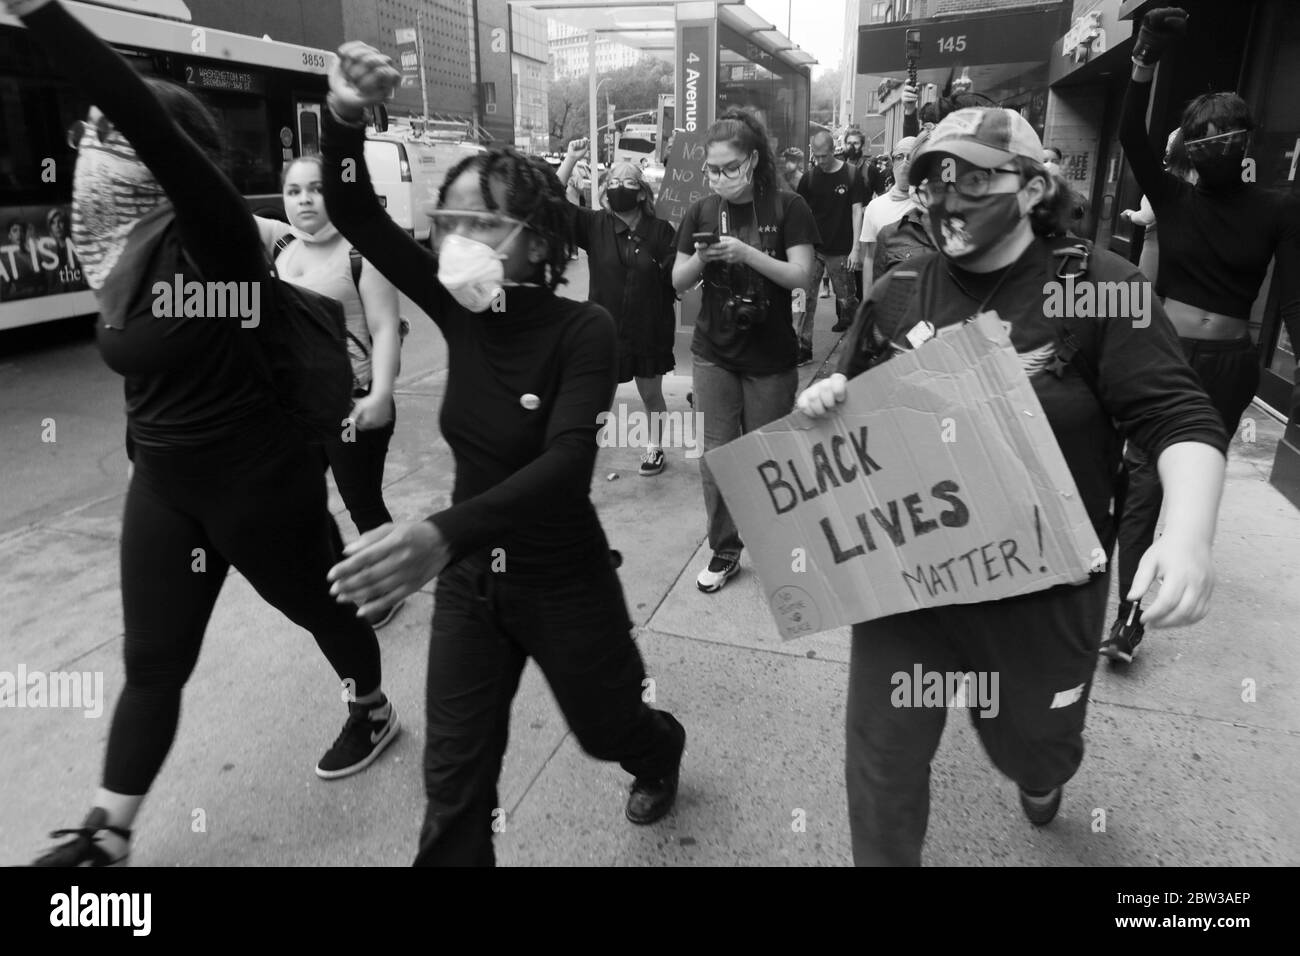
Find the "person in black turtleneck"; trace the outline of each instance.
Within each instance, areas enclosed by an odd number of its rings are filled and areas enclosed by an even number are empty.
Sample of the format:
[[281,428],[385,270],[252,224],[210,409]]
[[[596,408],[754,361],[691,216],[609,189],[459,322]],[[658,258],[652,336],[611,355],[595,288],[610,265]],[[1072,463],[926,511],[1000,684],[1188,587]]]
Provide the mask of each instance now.
[[436,322],[448,345],[449,369],[440,426],[456,460],[452,505],[425,519],[380,526],[347,548],[348,557],[329,573],[340,601],[353,601],[366,613],[380,613],[437,576],[427,678],[427,732],[423,765],[427,806],[415,865],[493,865],[492,835],[500,815],[497,781],[508,736],[511,703],[528,657],[536,659],[579,743],[591,756],[620,763],[635,778],[625,814],[632,823],[651,824],[671,810],[686,731],[670,714],[649,708],[642,697],[645,676],[611,551],[589,495],[601,413],[609,410],[617,379],[615,326],[605,308],[555,296],[574,245],[572,218],[560,180],[545,162],[505,146],[470,157],[449,170],[433,212],[436,258],[385,215],[371,186],[364,158],[364,107],[384,101],[401,78],[387,57],[361,42],[340,47],[323,124],[324,195],[331,219],[358,251]]
[[[1253,123],[1246,103],[1234,93],[1201,94],[1186,107],[1181,122],[1182,143],[1198,176],[1195,185],[1164,169],[1147,133],[1145,119],[1155,65],[1165,48],[1186,29],[1187,14],[1179,8],[1162,8],[1147,13],[1134,48],[1132,79],[1125,96],[1119,136],[1130,165],[1160,224],[1156,291],[1181,340],[1182,348],[1232,437],[1256,391],[1260,375],[1260,356],[1247,328],[1251,309],[1272,259],[1278,259],[1273,273],[1284,321],[1289,328],[1300,318],[1300,200],[1255,184],[1246,159]],[[1129,487],[1119,531],[1120,608],[1108,638],[1099,650],[1113,661],[1129,662],[1144,633],[1139,613],[1142,594],[1131,591],[1140,558],[1152,543],[1162,500],[1160,480],[1151,458],[1131,442],[1126,452]]]

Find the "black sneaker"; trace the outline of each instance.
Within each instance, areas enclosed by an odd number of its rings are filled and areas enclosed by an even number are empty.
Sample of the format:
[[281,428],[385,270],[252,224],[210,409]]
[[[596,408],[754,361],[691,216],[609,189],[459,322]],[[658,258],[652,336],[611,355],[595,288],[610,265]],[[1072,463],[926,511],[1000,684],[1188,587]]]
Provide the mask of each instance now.
[[1136,618],[1141,608],[1138,604],[1127,605],[1121,602],[1119,614],[1111,629],[1109,638],[1100,646],[1099,653],[1113,662],[1131,663],[1138,647],[1144,636],[1144,625]]
[[662,716],[673,724],[680,737],[681,745],[676,766],[671,774],[660,779],[636,778],[633,782],[625,810],[626,819],[637,825],[649,825],[661,819],[672,809],[678,788],[682,755],[684,751],[686,735],[683,726],[669,714],[661,712]]
[[809,350],[801,350],[798,357],[797,364],[801,367],[809,365],[813,362],[813,353]]
[[[52,838],[74,835],[74,839],[58,846],[43,855],[32,863],[32,867],[110,867],[127,865],[131,830],[107,826],[108,815],[104,809],[96,807],[89,814],[81,827],[56,830],[51,833]],[[106,848],[103,836],[106,832],[119,838],[126,844],[119,851]]]
[[723,587],[728,579],[737,573],[739,565],[739,557],[721,557],[715,554],[711,559],[706,569],[697,576],[697,586],[700,591],[707,593],[715,593]]
[[648,477],[658,475],[665,469],[665,457],[662,449],[655,447],[650,447],[643,453],[639,469],[639,475]]
[[1060,806],[1063,792],[1063,787],[1058,786],[1045,794],[1035,794],[1020,788],[1020,802],[1025,815],[1034,826],[1043,826],[1051,822],[1056,816]]
[[[342,731],[332,746],[321,759],[316,768],[317,775],[324,779],[337,779],[365,770],[399,734],[400,727],[394,706],[386,699],[381,705],[348,703],[349,715]],[[388,714],[383,719],[372,719],[371,714],[388,707]]]
[[841,333],[849,330],[851,326],[851,320],[847,319],[840,319],[832,326],[831,331],[834,333]]

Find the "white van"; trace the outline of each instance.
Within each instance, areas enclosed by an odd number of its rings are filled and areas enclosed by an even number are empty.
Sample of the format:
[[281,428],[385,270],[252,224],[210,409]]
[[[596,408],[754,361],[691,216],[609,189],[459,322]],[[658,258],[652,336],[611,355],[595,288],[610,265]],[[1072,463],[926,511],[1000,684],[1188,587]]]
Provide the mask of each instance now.
[[462,159],[482,151],[482,147],[469,144],[434,143],[392,134],[371,132],[366,135],[365,158],[377,196],[393,220],[420,242],[428,242],[430,223],[424,211],[424,202],[436,201],[438,192],[448,171]]

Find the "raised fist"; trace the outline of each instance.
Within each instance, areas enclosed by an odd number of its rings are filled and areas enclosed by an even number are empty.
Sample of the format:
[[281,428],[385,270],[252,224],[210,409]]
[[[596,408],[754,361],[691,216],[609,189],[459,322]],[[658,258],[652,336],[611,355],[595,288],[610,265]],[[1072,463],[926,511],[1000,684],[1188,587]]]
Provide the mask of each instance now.
[[384,102],[400,84],[401,74],[392,64],[391,59],[376,49],[360,41],[349,41],[338,48],[338,57],[331,70],[329,80],[331,102],[339,112],[358,117],[367,107]]
[[917,87],[909,82],[903,85],[900,97],[905,114],[910,114],[916,112],[919,95]]
[[1151,9],[1144,17],[1134,46],[1132,57],[1133,61],[1144,66],[1154,66],[1171,43],[1185,32],[1188,16],[1185,10],[1175,7]]

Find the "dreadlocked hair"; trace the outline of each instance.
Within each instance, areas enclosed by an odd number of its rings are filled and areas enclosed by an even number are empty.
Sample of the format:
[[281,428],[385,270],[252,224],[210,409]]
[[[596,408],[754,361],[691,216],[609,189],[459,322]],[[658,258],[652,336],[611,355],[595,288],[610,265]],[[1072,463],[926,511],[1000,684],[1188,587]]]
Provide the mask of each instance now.
[[746,155],[758,151],[758,160],[752,176],[756,194],[776,189],[776,163],[769,140],[767,129],[754,111],[748,108],[730,108],[709,127],[706,138],[706,144],[727,142]]
[[[487,210],[501,211],[524,222],[528,228],[545,239],[548,247],[547,259],[538,266],[545,269],[544,283],[551,292],[564,282],[563,273],[575,249],[571,215],[564,188],[554,170],[542,159],[524,154],[509,146],[493,148],[462,160],[449,170],[438,194],[439,206],[443,205],[450,186],[464,173],[472,171],[478,174],[481,196]],[[490,186],[494,180],[505,188],[505,209],[500,208]]]

